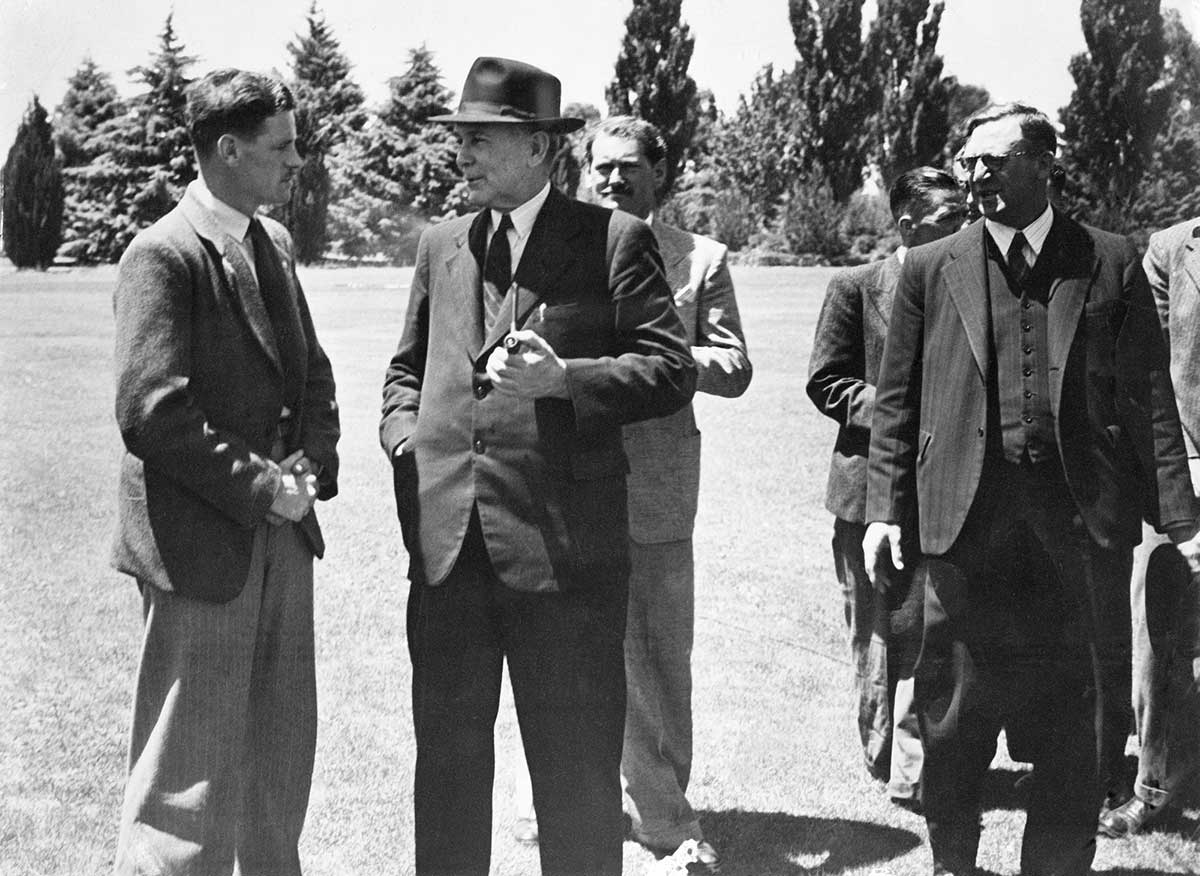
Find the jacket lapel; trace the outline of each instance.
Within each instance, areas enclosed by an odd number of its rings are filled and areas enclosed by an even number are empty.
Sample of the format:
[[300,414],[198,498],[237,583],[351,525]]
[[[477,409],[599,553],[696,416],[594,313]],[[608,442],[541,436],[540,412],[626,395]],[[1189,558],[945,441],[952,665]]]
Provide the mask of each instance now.
[[985,270],[984,223],[981,219],[960,234],[949,252],[950,261],[942,268],[943,286],[959,313],[972,353],[981,376],[986,379],[989,345],[987,290],[988,284]]
[[220,229],[211,213],[188,191],[180,203],[184,216],[202,239],[206,240],[221,257],[220,269],[225,282],[231,289],[239,310],[262,349],[275,368],[282,374],[282,367],[271,324],[253,270],[236,241]]
[[[1066,364],[1088,295],[1096,265],[1093,242],[1082,227],[1056,212],[1053,225],[1042,251],[1042,258],[1050,259],[1046,269],[1050,272],[1048,311],[1048,361],[1052,408],[1057,411]],[[1041,268],[1040,259],[1035,271]]]
[[[1184,247],[1183,265],[1192,282],[1192,288],[1200,290],[1200,238],[1200,225],[1197,225],[1185,240]],[[1175,291],[1172,286],[1172,295]]]
[[575,259],[569,243],[578,231],[578,225],[565,196],[552,187],[548,197],[534,223],[513,279],[513,286],[505,297],[494,326],[487,334],[475,357],[477,361],[502,341],[514,323],[520,327],[554,287],[554,281]]
[[489,212],[485,209],[478,213],[468,227],[462,230],[453,238],[452,247],[444,262],[448,277],[445,287],[459,297],[459,309],[467,318],[454,324],[459,327],[463,346],[471,356],[483,340],[483,324],[481,291],[482,273],[481,267],[486,249],[486,238]]

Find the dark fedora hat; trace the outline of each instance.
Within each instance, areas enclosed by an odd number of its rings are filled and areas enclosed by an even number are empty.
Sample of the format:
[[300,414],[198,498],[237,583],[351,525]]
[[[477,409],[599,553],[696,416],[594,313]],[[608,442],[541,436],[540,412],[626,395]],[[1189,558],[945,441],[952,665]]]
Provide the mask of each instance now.
[[534,124],[543,129],[563,133],[573,131],[583,126],[584,119],[561,117],[560,112],[561,84],[556,77],[534,66],[518,61],[494,57],[480,57],[475,60],[466,78],[458,108],[455,113],[430,117],[430,121],[448,123],[505,123]]

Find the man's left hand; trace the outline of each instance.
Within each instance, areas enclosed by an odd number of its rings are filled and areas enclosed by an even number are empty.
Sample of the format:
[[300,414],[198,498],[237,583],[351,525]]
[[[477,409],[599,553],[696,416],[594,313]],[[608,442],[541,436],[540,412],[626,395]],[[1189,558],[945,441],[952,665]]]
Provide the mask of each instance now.
[[1176,547],[1185,560],[1193,577],[1200,577],[1200,531],[1190,539],[1177,543]]
[[508,338],[517,343],[514,349],[508,349],[506,345],[497,346],[488,357],[486,372],[497,392],[522,398],[533,399],[544,397],[567,398],[566,364],[542,337],[529,329],[509,333]]

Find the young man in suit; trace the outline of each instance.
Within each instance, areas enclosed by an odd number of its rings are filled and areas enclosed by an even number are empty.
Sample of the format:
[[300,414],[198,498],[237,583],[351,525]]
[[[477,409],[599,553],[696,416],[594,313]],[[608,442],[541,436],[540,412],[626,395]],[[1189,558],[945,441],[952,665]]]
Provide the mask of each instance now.
[[410,560],[409,634],[416,741],[415,817],[417,873],[487,874],[490,858],[493,738],[503,662],[507,661],[538,814],[542,871],[547,874],[612,874],[621,870],[623,831],[619,769],[625,708],[624,641],[629,555],[622,425],[669,414],[688,404],[697,376],[650,228],[631,216],[568,200],[548,184],[559,134],[583,123],[559,116],[560,82],[545,71],[514,60],[477,58],[467,77],[458,111],[434,120],[454,125],[459,144],[457,160],[478,213],[432,227],[421,239],[402,337],[385,377],[381,442],[393,465],[398,512]]
[[[694,575],[692,533],[697,506],[700,475],[700,436],[690,404],[674,414],[629,425],[624,429],[624,445],[629,461],[629,531],[632,566],[625,657],[628,693],[621,771],[635,839],[655,852],[672,853],[690,839],[698,842],[692,857],[700,867],[715,871],[720,857],[704,837],[699,821],[685,795],[692,766],[691,657],[694,631]],[[598,203],[650,222],[661,251],[676,309],[682,320],[697,368],[697,391],[734,399],[744,393],[753,376],[723,244],[661,222],[655,211],[666,192],[666,145],[659,131],[647,121],[619,115],[599,123],[588,139],[586,181]]]
[[[1143,542],[1135,549],[1131,594],[1134,680],[1132,701],[1140,743],[1137,779],[1130,799],[1100,814],[1100,833],[1115,838],[1127,838],[1160,819],[1170,804],[1200,771],[1200,592],[1168,539],[1144,525]],[[1169,353],[1171,376],[1177,398],[1194,490],[1200,491],[1200,295],[1200,221],[1188,220],[1151,236],[1144,262]]]
[[890,207],[903,245],[887,259],[838,271],[830,280],[818,320],[809,367],[808,395],[820,411],[839,423],[830,469],[825,506],[835,516],[833,544],[834,567],[843,596],[854,670],[859,733],[867,770],[899,805],[917,807],[923,755],[913,701],[912,667],[920,646],[922,589],[914,584],[909,570],[892,570],[886,591],[871,584],[863,561],[862,541],[865,531],[866,469],[876,382],[894,293],[909,248],[940,239],[960,229],[968,213],[963,190],[951,174],[924,166],[898,176],[889,193]]
[[312,604],[312,560],[325,550],[312,504],[337,492],[339,423],[330,364],[318,342],[294,268],[290,236],[280,224],[255,214],[261,205],[285,202],[298,168],[292,94],[275,79],[238,70],[219,70],[196,81],[187,92],[187,119],[200,173],[174,210],[135,238],[121,260],[116,289],[116,417],[126,449],[122,462],[114,565],[137,579],[144,603],[145,629],[134,711],[128,778],[115,866],[117,874],[233,873],[258,874],[300,874],[297,843],[305,819],[316,741],[316,707]]
[[1056,147],[1055,130],[1044,114],[1024,105],[989,106],[974,117],[960,158],[985,221],[908,254],[892,308],[872,419],[864,556],[873,576],[886,553],[897,569],[918,559],[901,546],[916,507],[926,586],[923,647],[915,671],[915,692],[925,753],[923,801],[936,873],[973,874],[980,829],[979,793],[1001,725],[1021,731],[1033,760],[1021,863],[1022,875],[1082,876],[1090,871],[1101,799],[1101,752],[1111,745],[1113,693],[1129,685],[1129,565],[1144,513],[1177,544],[1193,569],[1199,568],[1195,510],[1165,349],[1150,292],[1136,252],[1126,239],[1080,225],[1052,209],[1046,195]]

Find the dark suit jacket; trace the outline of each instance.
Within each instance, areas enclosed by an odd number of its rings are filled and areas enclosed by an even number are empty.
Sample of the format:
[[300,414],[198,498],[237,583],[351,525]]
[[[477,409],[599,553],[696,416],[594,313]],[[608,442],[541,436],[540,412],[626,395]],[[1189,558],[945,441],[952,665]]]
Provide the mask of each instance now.
[[[1134,248],[1125,238],[1082,226],[1058,213],[1035,269],[1049,277],[1048,356],[1051,402],[1066,481],[1091,537],[1104,548],[1119,548],[1140,542],[1142,514],[1161,528],[1194,523],[1194,513],[1185,453],[1168,372],[1166,352],[1149,288]],[[957,538],[979,485],[988,437],[987,392],[991,338],[983,221],[949,237],[913,250],[906,259],[893,307],[876,396],[870,448],[867,521],[897,522],[914,501],[920,506],[920,548],[927,554],[943,554]]]
[[[390,457],[403,444],[404,456],[394,461],[398,512],[411,561],[410,577],[439,585],[453,567],[475,506],[495,572],[512,589],[543,591],[582,587],[626,573],[629,560],[625,480],[628,465],[622,445],[622,425],[679,410],[693,394],[697,374],[649,226],[629,215],[571,201],[553,190],[536,220],[514,278],[519,292],[506,297],[493,329],[485,338],[481,310],[479,265],[469,240],[487,214],[462,217],[428,229],[421,238],[404,328],[384,382],[381,444]],[[485,372],[486,359],[510,328],[514,298],[518,301],[517,324],[540,334],[566,362],[569,399],[518,400],[493,393]]]
[[[264,520],[280,482],[281,470],[268,458],[283,402],[283,376],[269,318],[250,264],[204,206],[189,192],[173,211],[137,236],[121,259],[114,301],[116,324],[116,417],[127,452],[122,459],[118,500],[119,524],[112,557],[116,568],[154,586],[205,600],[221,602],[237,597],[246,581],[254,528]],[[337,492],[339,422],[331,366],[317,341],[302,290],[295,276],[290,237],[281,224],[262,218],[284,268],[305,348],[302,404],[295,412],[294,444],[323,466],[319,497],[329,499]],[[300,524],[317,557],[324,548],[315,513],[310,513]]]
[[884,260],[837,271],[829,282],[818,321],[810,359],[807,393],[819,411],[836,421],[839,427],[831,459],[825,507],[838,518],[857,523],[865,522],[867,463],[876,384],[894,293],[902,266],[894,254]]

